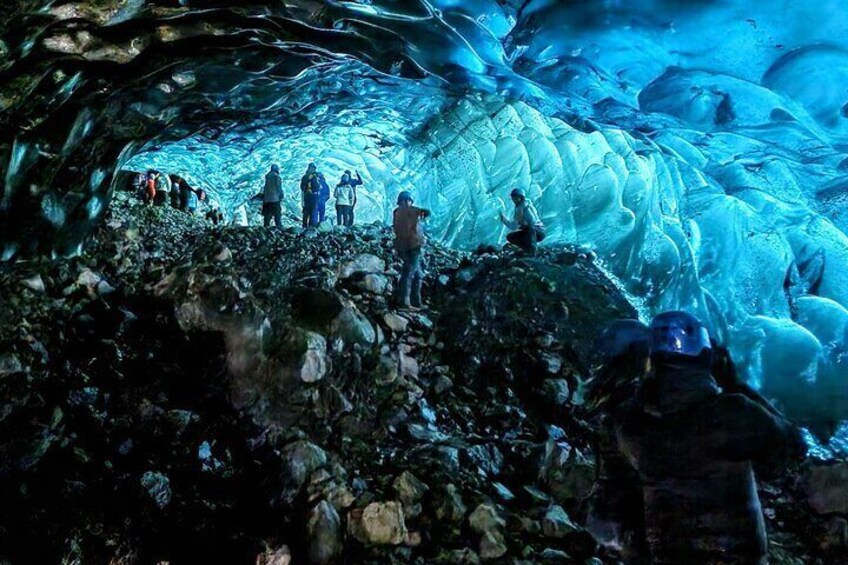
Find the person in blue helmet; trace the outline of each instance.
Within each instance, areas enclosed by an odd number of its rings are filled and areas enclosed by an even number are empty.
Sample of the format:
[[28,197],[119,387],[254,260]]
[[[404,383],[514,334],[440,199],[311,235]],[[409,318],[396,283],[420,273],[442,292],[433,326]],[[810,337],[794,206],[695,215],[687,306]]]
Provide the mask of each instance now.
[[[649,562],[657,565],[689,563],[708,564],[766,564],[767,539],[764,518],[758,497],[753,465],[767,463],[773,468],[780,468],[793,459],[802,457],[805,450],[799,431],[776,411],[769,410],[741,394],[723,392],[712,375],[712,348],[707,329],[691,314],[675,311],[657,315],[650,324],[649,349],[649,369],[636,397],[626,403],[605,424],[600,433],[614,448],[616,454],[638,478],[642,493],[645,539]],[[603,486],[610,494],[616,489],[617,477],[605,477]],[[616,540],[595,532],[596,539],[603,544],[616,549]]]
[[414,206],[413,196],[407,191],[403,191],[398,195],[397,206],[393,213],[393,228],[395,235],[395,248],[402,261],[402,268],[399,286],[399,300],[401,308],[416,309],[422,305],[421,292],[422,277],[421,262],[422,249],[425,243],[425,238],[420,221],[430,216],[430,211],[425,209]]

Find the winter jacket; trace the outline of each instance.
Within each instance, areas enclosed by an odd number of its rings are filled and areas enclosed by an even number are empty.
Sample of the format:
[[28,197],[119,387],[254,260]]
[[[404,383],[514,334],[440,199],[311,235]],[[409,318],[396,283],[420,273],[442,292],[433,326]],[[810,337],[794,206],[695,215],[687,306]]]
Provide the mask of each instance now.
[[160,174],[156,179],[155,183],[156,191],[169,193],[171,189],[172,185],[170,178],[165,174]]
[[643,493],[645,537],[652,564],[693,563],[754,564],[765,563],[767,542],[764,519],[758,497],[752,463],[767,461],[776,466],[804,451],[796,428],[777,414],[739,394],[722,393],[708,370],[665,366],[646,381],[637,397],[625,404],[604,429],[606,450],[613,462],[599,478],[600,488],[623,496],[617,485],[633,485],[632,474],[636,474]]
[[399,207],[394,210],[393,217],[393,227],[395,235],[395,247],[397,251],[406,251],[423,247],[425,243],[425,239],[420,220],[429,216],[430,212],[427,210],[413,206]]
[[349,184],[340,184],[335,188],[334,195],[337,206],[352,206],[354,201],[354,188]]
[[544,226],[539,218],[537,211],[529,201],[525,200],[523,203],[515,207],[512,220],[507,220],[503,223],[511,229],[515,230],[530,227],[540,229]]
[[263,203],[275,203],[280,202],[283,198],[282,185],[280,175],[277,173],[272,171],[266,174],[263,195]]

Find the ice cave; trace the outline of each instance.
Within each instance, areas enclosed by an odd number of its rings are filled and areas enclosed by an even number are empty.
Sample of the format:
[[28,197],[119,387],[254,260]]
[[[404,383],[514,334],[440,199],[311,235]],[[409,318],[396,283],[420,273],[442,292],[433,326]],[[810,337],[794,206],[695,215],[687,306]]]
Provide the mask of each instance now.
[[[299,179],[312,161],[335,183],[344,170],[357,170],[364,178],[356,215],[360,225],[390,225],[396,198],[404,189],[433,214],[426,227],[429,238],[453,253],[503,246],[507,230],[498,219],[515,187],[525,190],[548,231],[543,250],[576,249],[593,261],[644,322],[661,311],[686,310],[703,321],[716,341],[729,349],[742,378],[806,431],[811,457],[831,461],[848,455],[848,4],[835,0],[808,2],[736,0],[277,0],[262,2],[225,0],[7,0],[0,36],[0,255],[7,266],[83,258],[132,173],[152,169],[179,173],[230,219],[240,205],[250,206],[271,164],[280,165],[286,217],[300,214]],[[233,342],[248,339],[227,325],[228,368],[233,369]],[[388,561],[360,556],[344,562],[414,562],[398,552]],[[203,465],[216,461],[207,441]],[[13,373],[12,361],[3,361],[0,376]],[[308,549],[311,562],[332,562]],[[440,561],[426,553],[419,563],[477,561]],[[202,329],[224,327],[206,317]]]

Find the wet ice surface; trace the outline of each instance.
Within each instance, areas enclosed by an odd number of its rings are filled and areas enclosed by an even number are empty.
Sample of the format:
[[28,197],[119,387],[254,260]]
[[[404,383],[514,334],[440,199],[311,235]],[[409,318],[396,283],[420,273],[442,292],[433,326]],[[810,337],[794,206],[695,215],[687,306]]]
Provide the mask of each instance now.
[[[100,89],[83,67],[48,76],[38,92],[54,89],[53,98],[43,104],[6,88],[0,98],[3,113],[58,112],[67,98],[82,101],[79,111],[43,135],[20,135],[0,153],[6,178],[3,215],[35,203],[44,227],[2,240],[4,256],[16,254],[24,239],[55,237],[57,252],[76,251],[87,223],[101,215],[114,162],[127,143],[125,168],[154,168],[181,173],[229,210],[257,192],[271,162],[282,167],[289,212],[298,213],[297,182],[308,161],[319,161],[332,186],[343,169],[359,169],[366,183],[360,190],[359,221],[388,220],[396,193],[407,188],[436,213],[429,228],[433,236],[459,248],[504,241],[504,230],[495,219],[513,186],[526,189],[547,223],[548,243],[575,242],[589,246],[649,312],[682,307],[708,320],[713,332],[729,344],[746,377],[822,438],[848,413],[848,208],[847,204],[848,54],[840,38],[847,37],[848,7],[843,3],[682,2],[666,0],[572,4],[546,1],[288,2],[289,8],[241,8],[239,20],[225,10],[205,15],[205,28],[189,18],[206,2],[186,0],[180,9],[165,10],[153,2],[113,2],[114,10],[85,11],[84,6],[44,8],[59,20],[34,46],[6,41],[11,56],[3,68],[25,68],[27,49],[139,67],[136,72]],[[71,31],[61,22],[80,16],[102,25],[125,25],[117,42],[92,32]],[[162,51],[146,60],[140,53],[176,43],[197,49]],[[159,19],[155,33],[133,24],[146,18]],[[54,180],[81,176],[82,187]]]

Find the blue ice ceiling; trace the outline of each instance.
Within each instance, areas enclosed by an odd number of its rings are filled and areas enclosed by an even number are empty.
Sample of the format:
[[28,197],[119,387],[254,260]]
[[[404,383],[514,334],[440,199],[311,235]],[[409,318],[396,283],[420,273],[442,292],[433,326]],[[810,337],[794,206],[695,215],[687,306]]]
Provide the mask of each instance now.
[[[204,35],[244,42],[209,61],[203,49],[115,90],[117,112],[156,120],[123,154],[126,169],[156,168],[182,174],[230,209],[256,192],[270,163],[280,164],[287,187],[289,212],[297,214],[297,180],[308,162],[316,160],[331,180],[346,168],[358,169],[366,180],[359,220],[387,220],[397,191],[411,188],[422,204],[435,210],[430,233],[447,244],[466,248],[503,241],[504,231],[495,218],[512,187],[526,188],[546,222],[550,242],[589,245],[649,312],[679,307],[699,314],[730,344],[746,375],[823,436],[848,413],[848,92],[848,6],[845,2],[663,0],[582,2],[490,0],[286,2],[284,7],[240,8],[252,29],[237,18],[220,20],[222,6],[237,3],[185,0],[169,12],[151,8],[152,2],[116,0],[101,25],[157,19],[154,38],[105,46],[77,35],[48,36],[53,50],[128,64],[141,59],[146,47]],[[54,17],[80,17],[79,3],[52,3]],[[70,144],[90,122],[83,116],[68,136]]]

